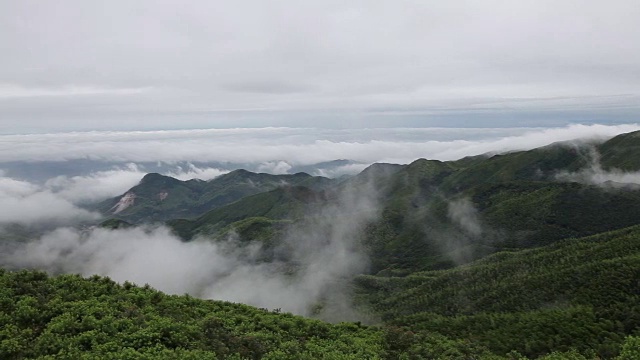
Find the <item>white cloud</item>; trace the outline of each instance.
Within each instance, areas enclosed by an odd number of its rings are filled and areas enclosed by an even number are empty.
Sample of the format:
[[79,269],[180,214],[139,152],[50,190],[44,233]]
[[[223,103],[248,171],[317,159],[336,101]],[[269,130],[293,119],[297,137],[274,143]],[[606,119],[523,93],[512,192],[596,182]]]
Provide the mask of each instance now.
[[631,187],[638,188],[640,185],[640,171],[624,171],[615,168],[607,170],[603,169],[600,161],[600,157],[595,148],[592,148],[588,155],[590,156],[590,165],[576,172],[572,172],[562,171],[556,174],[556,179],[562,181],[577,182],[609,188],[626,188]]
[[317,176],[321,176],[331,178],[337,178],[346,175],[353,175],[357,174],[372,164],[366,164],[358,163],[356,164],[350,164],[338,166],[333,168],[323,169],[316,169],[311,175]]
[[373,190],[363,187],[343,194],[339,203],[313,210],[317,216],[308,218],[288,231],[278,251],[293,258],[298,271],[291,274],[292,264],[258,262],[261,249],[259,244],[241,246],[232,236],[225,242],[213,242],[204,238],[185,243],[164,227],[115,229],[93,228],[82,231],[69,228],[59,228],[32,241],[0,254],[0,262],[3,266],[37,268],[53,272],[78,273],[84,275],[101,274],[121,282],[128,280],[141,285],[147,283],[163,291],[174,294],[188,293],[207,298],[241,302],[261,307],[278,308],[299,314],[311,315],[313,306],[326,299],[325,307],[329,318],[339,311],[342,321],[355,315],[344,295],[346,290],[338,285],[342,278],[364,271],[367,264],[366,257],[356,242],[357,234],[367,222],[375,218],[378,213]]
[[[281,164],[277,171],[284,171],[287,165],[306,165],[339,159],[348,159],[363,163],[384,162],[407,163],[419,158],[450,160],[481,153],[529,149],[560,141],[580,139],[604,139],[621,133],[640,130],[640,125],[636,124],[620,125],[573,125],[557,128],[478,128],[370,129],[333,130],[282,128],[190,130],[134,132],[79,132],[54,134],[0,135],[0,162],[9,161],[89,159],[130,162],[151,161],[226,162],[259,164],[264,163]],[[217,171],[209,170],[209,175],[214,175]]]
[[75,203],[98,201],[121,194],[137,184],[145,174],[136,164],[131,163],[122,168],[95,172],[85,176],[78,176],[68,177],[63,175],[52,178],[45,182],[44,187],[60,197]]
[[184,181],[194,179],[206,180],[210,180],[228,172],[227,170],[224,170],[210,167],[200,168],[190,163],[184,168],[179,166],[174,170],[164,174]]
[[101,95],[129,95],[140,94],[150,89],[143,88],[123,88],[119,89],[113,88],[100,88],[85,86],[68,86],[57,88],[46,88],[40,87],[30,88],[8,84],[4,84],[0,83],[0,99],[17,98],[42,97],[67,97],[78,96]]
[[287,174],[292,167],[288,162],[284,161],[268,161],[263,163],[259,164],[257,171],[266,173],[275,174]]
[[17,223],[27,225],[41,223],[61,223],[91,220],[97,220],[100,216],[77,207],[71,202],[47,190],[26,182],[3,177],[0,180],[0,225],[8,223]]

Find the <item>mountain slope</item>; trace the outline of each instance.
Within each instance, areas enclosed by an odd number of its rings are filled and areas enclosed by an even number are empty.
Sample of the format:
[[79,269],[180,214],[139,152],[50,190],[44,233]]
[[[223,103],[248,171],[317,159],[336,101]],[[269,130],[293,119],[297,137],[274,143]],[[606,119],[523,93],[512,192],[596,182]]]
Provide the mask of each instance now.
[[559,349],[577,348],[583,351],[594,349],[600,356],[612,357],[627,334],[640,334],[640,233],[639,226],[585,238],[566,240],[544,247],[514,252],[501,252],[472,263],[449,270],[421,272],[405,277],[361,276],[356,279],[361,298],[381,314],[384,320],[392,324],[407,326],[414,330],[436,331],[457,338],[472,338],[499,354],[515,349],[528,356],[535,356]]
[[[261,219],[254,224],[265,231],[244,233],[243,238],[265,241],[286,230],[287,224],[277,220],[300,218],[311,207],[333,203],[338,199],[351,197],[355,189],[377,200],[381,217],[367,225],[364,242],[369,251],[373,274],[380,271],[401,274],[424,270],[448,268],[503,250],[542,246],[569,237],[580,237],[640,224],[640,189],[631,187],[617,190],[583,183],[559,181],[556,174],[577,171],[590,166],[596,145],[560,143],[537,149],[487,157],[482,156],[446,162],[420,159],[408,165],[374,164],[355,176],[333,186],[322,186],[327,190],[322,194],[297,188],[300,195],[306,191],[308,200],[322,198],[321,202],[296,199],[291,190],[257,194],[216,209],[193,220],[173,220],[168,223],[182,238],[189,239],[198,233],[212,235],[224,233],[236,227],[230,224],[252,218]],[[625,152],[632,143],[616,138],[597,146],[611,152]],[[229,176],[221,187],[228,186],[239,179]],[[300,183],[319,180],[310,176]],[[253,173],[241,172],[236,176]]]
[[188,240],[197,235],[215,235],[220,233],[222,229],[235,222],[242,221],[252,218],[262,218],[274,220],[281,220],[285,219],[292,220],[302,216],[309,206],[320,206],[326,199],[326,195],[323,191],[317,192],[302,186],[285,186],[273,190],[245,197],[231,204],[212,210],[197,218],[191,220],[185,219],[172,220],[166,223],[182,238]]
[[[374,272],[380,270],[404,273],[420,270],[452,267],[500,250],[541,246],[564,238],[585,236],[626,227],[640,223],[640,191],[635,187],[614,190],[606,186],[597,186],[585,183],[560,181],[557,177],[558,173],[576,172],[592,165],[594,151],[600,149],[611,154],[635,154],[634,158],[640,157],[640,138],[633,133],[619,136],[597,146],[590,144],[558,144],[528,151],[510,153],[488,157],[465,158],[457,161],[443,162],[419,159],[386,177],[379,189],[383,200],[380,220],[368,228],[367,241],[372,253]],[[609,166],[616,167],[624,165],[623,158],[611,158]]]
[[138,185],[134,187],[121,196],[104,201],[97,206],[98,210],[110,217],[134,223],[161,221],[179,218],[191,218],[199,216],[211,210],[231,203],[247,196],[275,189],[282,186],[303,185],[317,190],[331,185],[333,180],[321,177],[313,177],[304,173],[300,173],[289,175],[277,175],[253,173],[245,170],[236,170],[209,181],[194,180],[182,181],[158,174],[147,174]]

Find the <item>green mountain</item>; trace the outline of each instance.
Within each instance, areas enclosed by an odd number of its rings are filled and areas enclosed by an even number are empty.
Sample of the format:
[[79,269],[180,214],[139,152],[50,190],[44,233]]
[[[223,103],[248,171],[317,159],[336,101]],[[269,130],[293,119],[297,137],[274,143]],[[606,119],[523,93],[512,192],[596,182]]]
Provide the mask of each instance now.
[[[592,166],[593,154],[597,151],[604,151],[608,154],[630,154],[640,140],[634,133],[617,137],[598,146],[592,145],[557,144],[533,150],[490,156],[482,156],[447,162],[419,159],[394,173],[378,188],[381,198],[381,220],[369,226],[366,241],[372,251],[373,270],[401,273],[450,267],[476,259],[497,251],[542,246],[569,237],[581,237],[635,225],[640,222],[640,192],[637,187],[619,190],[584,183],[560,181],[557,174],[579,171]],[[637,171],[640,167],[633,167],[621,157],[616,158],[603,156],[609,168],[624,168]],[[636,141],[620,141],[628,138]]]
[[315,191],[303,186],[283,186],[274,190],[245,197],[231,204],[212,210],[201,216],[192,220],[182,219],[173,220],[166,222],[176,233],[184,239],[189,240],[197,235],[213,235],[224,233],[223,229],[227,228],[231,224],[238,222],[246,223],[251,219],[261,219],[270,220],[271,225],[280,223],[273,220],[294,220],[302,216],[310,206],[320,206],[327,201],[325,191]]
[[332,179],[311,176],[305,173],[300,173],[289,175],[275,175],[260,173],[254,173],[244,170],[236,170],[208,181],[194,180],[183,181],[155,173],[147,174],[138,185],[132,188],[121,196],[107,200],[97,205],[96,209],[110,217],[133,223],[164,221],[179,218],[191,218],[199,216],[210,210],[232,203],[244,197],[275,189],[282,186],[305,186],[315,189],[321,189],[333,183]]
[[[308,216],[320,207],[329,207],[341,199],[365,195],[375,198],[380,214],[379,218],[366,224],[363,242],[370,252],[372,273],[408,274],[415,271],[448,268],[474,260],[498,251],[543,246],[565,238],[586,236],[639,224],[640,204],[640,191],[638,187],[615,191],[610,188],[583,183],[558,180],[558,174],[580,171],[593,165],[594,155],[602,151],[603,167],[636,170],[625,158],[614,154],[631,154],[640,140],[636,133],[620,135],[602,144],[586,144],[560,143],[537,149],[490,156],[477,156],[449,162],[420,159],[408,165],[374,164],[356,176],[337,183],[329,183],[323,178],[307,177],[296,186],[284,187],[241,198],[237,201],[222,205],[189,220],[175,219],[167,223],[186,241],[198,234],[216,237],[239,231],[240,239],[264,241],[276,238],[293,222]],[[239,171],[219,180],[218,188],[229,189],[233,183],[251,176],[258,177],[266,175]],[[243,232],[258,227],[261,231]]]

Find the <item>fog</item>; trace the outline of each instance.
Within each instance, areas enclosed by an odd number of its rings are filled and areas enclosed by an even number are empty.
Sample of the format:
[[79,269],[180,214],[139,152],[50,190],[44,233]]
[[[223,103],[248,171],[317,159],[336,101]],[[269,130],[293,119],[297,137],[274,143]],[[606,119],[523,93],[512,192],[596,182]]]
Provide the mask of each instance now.
[[259,243],[241,244],[232,233],[225,241],[215,242],[205,238],[198,238],[191,242],[184,242],[164,227],[142,227],[110,230],[99,227],[81,230],[65,227],[54,230],[33,241],[5,249],[0,261],[10,268],[38,268],[54,273],[78,273],[85,275],[98,274],[108,276],[119,282],[130,281],[141,285],[148,284],[168,293],[179,294],[187,293],[204,298],[233,301],[305,315],[313,315],[329,320],[367,320],[351,307],[346,280],[356,274],[366,271],[368,261],[359,243],[359,235],[364,225],[378,216],[376,192],[371,186],[344,191],[338,201],[328,205],[309,208],[304,220],[289,228],[276,249],[280,260],[273,262],[260,261],[263,249]]
[[636,171],[625,171],[614,168],[606,170],[602,167],[600,160],[600,155],[595,148],[591,147],[587,150],[588,164],[589,165],[578,171],[574,172],[563,171],[556,174],[556,178],[560,181],[577,182],[612,189],[619,189],[632,188],[636,189],[640,187],[640,172]]
[[470,199],[464,198],[455,200],[448,202],[448,216],[451,221],[462,229],[466,234],[473,236],[480,236],[482,233],[482,228],[479,217],[478,211],[474,206]]

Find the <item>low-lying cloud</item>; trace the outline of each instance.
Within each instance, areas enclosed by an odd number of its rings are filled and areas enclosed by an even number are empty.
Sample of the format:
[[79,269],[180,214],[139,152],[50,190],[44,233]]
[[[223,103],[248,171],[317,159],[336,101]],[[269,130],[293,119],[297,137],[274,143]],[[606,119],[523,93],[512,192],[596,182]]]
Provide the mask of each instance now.
[[[122,194],[138,183],[146,173],[143,168],[133,163],[129,163],[123,166],[104,171],[96,171],[83,176],[69,176],[61,175],[46,180],[41,184],[9,177],[0,172],[0,225],[12,223],[27,225],[42,223],[65,225],[73,225],[84,222],[94,222],[100,220],[100,214],[86,210],[82,206]],[[177,167],[165,174],[184,180],[196,178],[207,181],[228,171],[214,168],[201,168],[189,163],[185,168]]]
[[79,273],[83,275],[101,274],[121,282],[126,280],[141,284],[147,283],[165,292],[176,294],[188,293],[200,297],[240,302],[273,309],[277,308],[303,315],[317,315],[327,319],[362,319],[351,308],[344,280],[366,270],[368,262],[358,242],[359,234],[368,221],[375,219],[378,214],[375,192],[370,187],[345,192],[335,204],[309,209],[309,216],[286,232],[276,250],[282,260],[267,263],[259,260],[262,249],[260,243],[240,244],[233,235],[225,241],[212,241],[203,237],[190,242],[183,242],[164,227],[115,229],[93,228],[84,230],[60,228],[46,234],[35,240],[6,251],[0,257],[1,264],[14,268],[38,268],[54,273]]
[[448,202],[448,216],[451,221],[458,226],[467,234],[473,236],[479,236],[482,232],[482,228],[479,216],[478,211],[469,198],[462,198]]
[[37,223],[63,223],[81,221],[89,221],[98,219],[99,215],[80,208],[67,199],[39,186],[27,182],[9,178],[0,177],[0,225],[11,223],[26,225]]
[[[86,221],[98,221],[100,216],[79,207],[84,203],[122,194],[140,180],[146,171],[137,161],[240,161],[250,163],[272,173],[286,173],[296,166],[340,159],[357,161],[322,170],[324,175],[355,171],[369,163],[379,161],[408,162],[420,157],[445,160],[483,153],[526,149],[564,140],[602,140],[620,133],[640,129],[638,125],[573,125],[564,128],[548,129],[475,129],[485,135],[471,135],[470,130],[438,129],[379,131],[368,130],[359,135],[333,130],[322,139],[313,138],[305,129],[256,129],[204,130],[131,133],[83,133],[52,135],[21,135],[1,136],[0,147],[14,150],[0,152],[3,161],[64,160],[89,157],[97,160],[122,161],[124,165],[79,176],[59,176],[37,183],[12,178],[0,171],[0,227],[9,223],[28,225],[44,222],[73,225]],[[311,209],[305,220],[291,226],[280,240],[277,250],[280,260],[268,263],[262,261],[262,246],[240,244],[232,237],[222,243],[201,238],[186,244],[164,227],[117,229],[90,228],[82,230],[69,227],[61,227],[1,253],[0,263],[6,266],[40,268],[48,271],[107,275],[118,281],[128,280],[141,284],[148,283],[166,292],[235,301],[307,315],[315,314],[330,319],[358,318],[349,305],[348,289],[343,280],[367,270],[368,260],[358,243],[362,228],[379,215],[375,188],[365,187],[347,190],[333,205]],[[472,203],[467,198],[449,202],[448,217],[461,228],[456,242],[449,242],[452,251],[463,248],[456,255],[455,261],[465,262],[471,258],[464,247],[486,232]],[[176,165],[165,173],[181,179],[195,178],[210,179],[228,170],[189,164]],[[581,173],[566,176],[580,176],[594,183],[619,182],[637,182],[636,174],[605,172],[596,165]]]
[[608,188],[640,188],[640,172],[636,171],[628,172],[613,168],[608,170],[603,169],[600,160],[600,155],[595,148],[591,148],[588,153],[589,159],[589,165],[577,172],[571,172],[563,171],[556,174],[556,179],[561,181],[576,182]]

